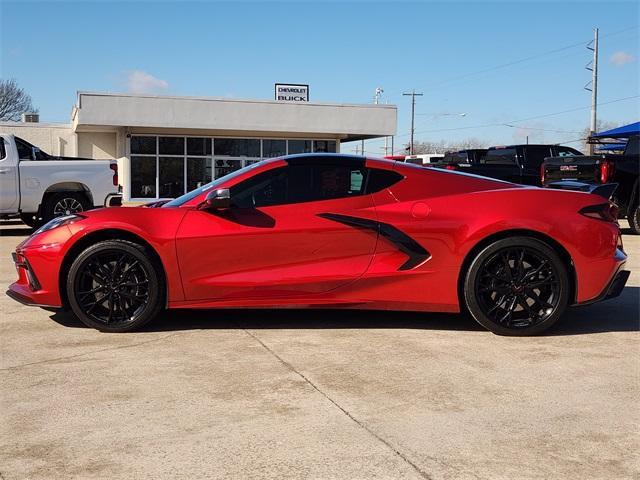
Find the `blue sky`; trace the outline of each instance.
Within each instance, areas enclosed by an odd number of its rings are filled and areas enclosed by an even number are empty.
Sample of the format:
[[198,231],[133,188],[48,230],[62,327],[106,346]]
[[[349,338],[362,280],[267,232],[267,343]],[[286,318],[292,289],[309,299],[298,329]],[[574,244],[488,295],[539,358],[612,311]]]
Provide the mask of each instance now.
[[[590,94],[582,88],[591,79],[584,67],[591,57],[584,45],[593,37],[593,27],[599,27],[601,36],[599,119],[621,124],[639,120],[638,98],[614,101],[639,95],[639,2],[559,2],[555,1],[467,2],[256,2],[62,2],[0,1],[1,77],[14,78],[31,94],[43,121],[66,122],[77,90],[106,91],[141,91],[163,94],[272,99],[274,82],[309,83],[312,102],[372,103],[376,86],[384,88],[382,101],[398,105],[398,145],[409,140],[410,99],[401,94],[412,89],[424,93],[416,107],[416,140],[457,140],[474,137],[497,145],[524,141],[526,134],[531,142],[560,142],[580,138],[576,133],[588,126]],[[367,152],[381,154],[382,141],[367,142]]]

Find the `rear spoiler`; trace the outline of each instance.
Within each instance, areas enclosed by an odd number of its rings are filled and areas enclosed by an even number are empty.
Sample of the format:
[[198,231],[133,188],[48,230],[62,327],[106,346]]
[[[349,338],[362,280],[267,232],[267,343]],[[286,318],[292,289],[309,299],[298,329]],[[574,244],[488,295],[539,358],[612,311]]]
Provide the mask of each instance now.
[[578,191],[595,194],[609,200],[611,199],[618,186],[618,183],[598,184],[593,184],[568,180],[563,180],[561,181],[551,182],[545,186],[548,188],[552,188],[566,190]]

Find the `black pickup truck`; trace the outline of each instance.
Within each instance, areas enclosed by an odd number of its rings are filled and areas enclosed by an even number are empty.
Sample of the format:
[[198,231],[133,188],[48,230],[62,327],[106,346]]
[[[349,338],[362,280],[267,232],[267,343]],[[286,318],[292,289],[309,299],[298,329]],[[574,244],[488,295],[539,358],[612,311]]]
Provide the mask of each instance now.
[[629,137],[626,147],[623,154],[604,154],[569,158],[565,157],[554,157],[546,159],[541,169],[544,186],[559,188],[566,188],[567,181],[575,181],[575,189],[581,190],[581,185],[600,184],[618,184],[612,199],[618,206],[620,219],[626,217],[629,222],[632,231],[636,234],[640,234],[639,179],[640,169],[640,135],[634,135]]
[[[491,147],[486,150],[470,150],[447,154],[440,167],[451,170],[457,170],[516,183],[539,186],[541,185],[540,169],[545,158],[559,156],[582,156],[581,152],[569,147],[554,145],[527,144],[498,147]],[[460,163],[459,159],[464,159]]]

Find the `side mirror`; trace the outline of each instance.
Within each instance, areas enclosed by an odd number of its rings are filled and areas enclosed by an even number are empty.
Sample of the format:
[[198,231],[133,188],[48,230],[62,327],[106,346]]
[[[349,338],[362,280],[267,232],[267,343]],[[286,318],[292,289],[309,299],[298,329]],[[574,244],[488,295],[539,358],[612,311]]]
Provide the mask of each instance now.
[[231,197],[229,189],[217,189],[209,192],[206,196],[205,201],[201,204],[200,209],[205,210],[211,210],[226,209],[231,206]]

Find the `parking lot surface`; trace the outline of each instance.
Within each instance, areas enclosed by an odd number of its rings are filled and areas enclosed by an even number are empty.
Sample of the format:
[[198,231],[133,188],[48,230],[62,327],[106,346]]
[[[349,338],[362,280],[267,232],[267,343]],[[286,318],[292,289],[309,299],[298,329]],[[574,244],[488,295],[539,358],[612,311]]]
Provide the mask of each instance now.
[[[638,329],[640,302],[640,237],[624,235],[632,275],[622,297],[595,305],[570,309],[562,321],[542,337],[512,338],[495,336],[461,315],[344,311],[261,310],[171,311],[139,333],[107,334],[83,327],[72,315],[22,306],[0,293],[1,362],[0,479],[123,478],[331,478],[522,479],[559,478],[620,479],[640,477],[640,353]],[[0,228],[0,284],[3,292],[16,275],[9,253],[30,231],[17,222],[3,222]]]

